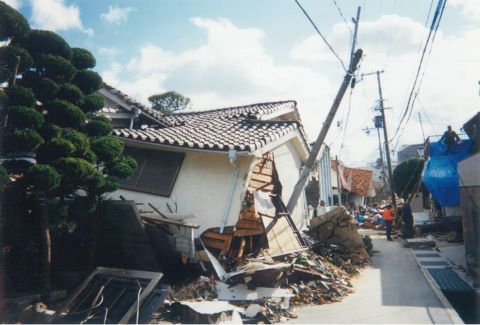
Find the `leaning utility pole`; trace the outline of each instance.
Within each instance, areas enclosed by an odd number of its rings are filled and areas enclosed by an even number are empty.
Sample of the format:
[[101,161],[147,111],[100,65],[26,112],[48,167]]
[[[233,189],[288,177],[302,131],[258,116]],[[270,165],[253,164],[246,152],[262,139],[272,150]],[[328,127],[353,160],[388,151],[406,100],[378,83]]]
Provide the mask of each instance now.
[[305,165],[302,169],[298,180],[295,186],[287,205],[288,212],[292,213],[302,192],[303,191],[309,175],[314,165],[322,145],[323,145],[325,138],[339,106],[356,70],[364,51],[360,50],[362,49],[355,50],[360,12],[362,7],[358,7],[357,12],[357,16],[355,21],[355,26],[352,44],[352,53],[348,70],[345,76],[333,103],[320,132],[312,148],[309,156]]
[[375,128],[377,129],[377,133],[379,144],[379,150],[380,154],[381,164],[383,179],[382,178],[383,184],[383,189],[385,200],[387,196],[387,192],[386,187],[387,181],[386,177],[387,177],[386,173],[385,166],[383,158],[383,151],[381,141],[379,128]]
[[387,164],[387,168],[389,180],[391,194],[391,198],[392,204],[394,208],[395,214],[397,209],[396,200],[393,182],[393,177],[390,154],[389,143],[385,115],[384,100],[383,98],[380,77],[380,73],[383,73],[383,71],[376,71],[378,85],[380,110],[382,117],[384,135],[386,156]]

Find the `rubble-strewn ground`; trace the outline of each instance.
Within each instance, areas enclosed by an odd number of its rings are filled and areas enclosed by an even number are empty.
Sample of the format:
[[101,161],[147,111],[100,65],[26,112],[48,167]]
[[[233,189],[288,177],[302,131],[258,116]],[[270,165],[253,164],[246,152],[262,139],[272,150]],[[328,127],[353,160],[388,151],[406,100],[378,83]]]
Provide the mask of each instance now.
[[[309,250],[284,257],[282,261],[293,264],[293,270],[282,280],[281,288],[289,289],[293,295],[291,299],[271,298],[263,298],[258,300],[238,301],[229,301],[233,305],[247,309],[251,306],[259,309],[258,313],[253,317],[242,316],[244,322],[280,322],[296,317],[295,308],[300,306],[311,305],[318,305],[340,301],[344,297],[354,291],[351,282],[352,277],[358,274],[359,270],[369,264],[370,258],[364,256],[360,257],[357,253],[349,251],[338,245],[322,245],[308,237],[305,238],[313,245]],[[213,301],[218,300],[216,288],[218,281],[213,277],[206,277],[202,276],[195,281],[177,288],[173,287],[169,301],[156,317],[153,322],[161,321],[182,322],[182,316],[178,308],[170,308],[175,301]]]

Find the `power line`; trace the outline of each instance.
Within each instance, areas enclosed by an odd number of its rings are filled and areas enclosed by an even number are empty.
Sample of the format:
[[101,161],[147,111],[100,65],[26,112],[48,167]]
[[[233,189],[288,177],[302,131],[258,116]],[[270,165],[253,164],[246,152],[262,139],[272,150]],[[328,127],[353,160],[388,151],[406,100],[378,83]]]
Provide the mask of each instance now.
[[298,0],[294,0],[303,13],[310,22],[316,31],[330,50],[339,61],[341,64],[345,72],[346,71],[347,72],[346,66],[342,60],[332,47],[313,21],[306,11],[299,2]]
[[336,0],[333,0],[333,2],[335,6],[336,7],[338,12],[348,29],[351,35],[353,35],[353,33],[345,17],[344,16],[342,11]]
[[[415,95],[415,90],[419,79],[422,66],[429,44],[431,45],[430,50],[428,56],[430,55],[434,40],[444,11],[445,5],[447,0],[439,0],[431,25],[430,29],[420,60],[419,64],[417,68],[416,74],[413,85],[410,92],[406,107],[401,118],[394,135],[389,141],[393,141],[399,133],[402,124],[408,114],[407,124],[411,113],[409,114],[413,109],[414,95],[417,96],[419,89],[417,89],[417,93]],[[398,144],[399,136],[395,148]],[[430,39],[432,42],[430,43]]]

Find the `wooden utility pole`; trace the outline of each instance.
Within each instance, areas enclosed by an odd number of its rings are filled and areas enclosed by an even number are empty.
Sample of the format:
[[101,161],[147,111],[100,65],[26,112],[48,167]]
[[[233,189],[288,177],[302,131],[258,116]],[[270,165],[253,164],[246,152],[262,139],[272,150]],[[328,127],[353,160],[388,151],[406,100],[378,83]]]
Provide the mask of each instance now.
[[322,145],[323,145],[325,138],[345,93],[351,81],[363,54],[363,50],[359,49],[355,51],[355,46],[357,38],[358,25],[360,16],[361,7],[358,7],[357,12],[357,17],[355,21],[355,26],[352,44],[352,48],[351,52],[352,54],[349,67],[325,121],[321,130],[312,148],[309,156],[305,165],[302,169],[298,180],[295,186],[287,205],[288,212],[292,213],[305,186],[309,175],[314,165]]
[[379,143],[379,148],[381,163],[382,172],[383,176],[383,190],[385,199],[387,197],[386,186],[387,182],[386,177],[387,177],[386,173],[385,166],[383,158],[383,152],[380,134],[380,128],[376,128],[377,132],[378,139]]
[[379,95],[379,109],[381,113],[382,117],[384,135],[387,166],[391,195],[392,207],[393,205],[395,213],[396,213],[397,208],[396,204],[396,200],[393,182],[393,177],[390,154],[387,126],[385,116],[384,100],[383,97],[381,85],[380,74],[384,72],[376,70],[377,79]]

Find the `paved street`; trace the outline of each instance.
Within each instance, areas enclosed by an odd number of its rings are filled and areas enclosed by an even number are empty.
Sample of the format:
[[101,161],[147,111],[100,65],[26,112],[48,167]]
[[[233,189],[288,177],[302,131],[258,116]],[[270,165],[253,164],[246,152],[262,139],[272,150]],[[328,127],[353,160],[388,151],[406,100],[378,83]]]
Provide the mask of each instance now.
[[409,249],[404,249],[400,242],[387,242],[384,237],[372,235],[374,248],[376,252],[373,259],[373,264],[362,272],[358,278],[353,281],[355,293],[344,298],[341,302],[327,305],[315,306],[309,306],[297,309],[298,318],[290,321],[292,323],[435,323],[453,323],[448,314],[426,281]]

